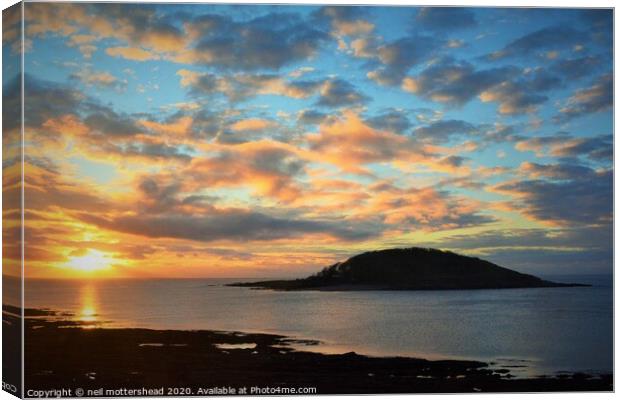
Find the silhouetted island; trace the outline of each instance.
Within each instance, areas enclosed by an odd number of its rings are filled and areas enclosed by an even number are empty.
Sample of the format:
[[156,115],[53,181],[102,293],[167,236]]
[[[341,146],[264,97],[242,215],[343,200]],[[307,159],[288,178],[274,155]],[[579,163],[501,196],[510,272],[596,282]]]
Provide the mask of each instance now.
[[367,252],[352,257],[345,261],[334,264],[311,276],[302,279],[233,283],[228,286],[235,286],[281,290],[441,290],[474,289],[527,288],[589,286],[575,283],[558,283],[544,280],[534,276],[517,272],[478,258],[460,255],[452,252],[435,249],[414,247],[405,249],[391,249]]

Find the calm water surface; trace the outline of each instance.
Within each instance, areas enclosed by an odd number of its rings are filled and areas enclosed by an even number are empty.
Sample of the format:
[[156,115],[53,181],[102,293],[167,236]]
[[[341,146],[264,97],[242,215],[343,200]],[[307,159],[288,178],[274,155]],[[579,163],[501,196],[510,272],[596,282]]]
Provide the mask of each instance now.
[[354,351],[361,354],[416,356],[434,359],[457,358],[496,362],[498,366],[508,366],[517,376],[573,371],[611,372],[613,360],[613,293],[611,277],[592,276],[550,277],[560,281],[575,281],[595,284],[588,288],[559,288],[447,291],[279,292],[222,286],[227,282],[240,280],[143,280],[65,281],[29,280],[26,286],[26,306],[34,308],[50,308],[74,313],[76,319],[114,326],[178,329],[206,329],[274,333],[306,339],[319,339],[323,344],[308,349],[324,352],[343,352]]

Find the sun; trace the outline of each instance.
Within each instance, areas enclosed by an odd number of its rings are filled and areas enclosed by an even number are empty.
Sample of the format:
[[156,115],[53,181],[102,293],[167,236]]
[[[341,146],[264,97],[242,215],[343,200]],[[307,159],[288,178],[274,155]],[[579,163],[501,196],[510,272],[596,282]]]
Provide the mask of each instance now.
[[97,250],[90,249],[82,256],[73,257],[67,262],[67,266],[72,269],[85,272],[92,272],[105,270],[110,268],[115,259],[108,254]]

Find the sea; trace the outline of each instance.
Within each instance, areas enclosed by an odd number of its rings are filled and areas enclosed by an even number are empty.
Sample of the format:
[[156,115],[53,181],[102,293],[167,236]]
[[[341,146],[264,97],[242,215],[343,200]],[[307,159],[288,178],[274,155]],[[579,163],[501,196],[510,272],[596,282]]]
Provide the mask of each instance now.
[[281,334],[295,339],[318,340],[320,344],[297,344],[300,350],[334,353],[354,352],[372,356],[405,356],[432,359],[462,359],[490,362],[494,368],[508,368],[513,375],[524,377],[578,372],[593,373],[613,373],[613,280],[611,276],[594,275],[544,276],[554,281],[589,283],[591,287],[479,290],[425,291],[296,291],[286,292],[225,286],[245,279],[184,279],[63,281],[31,279],[26,282],[25,303],[28,308],[46,308],[73,314],[72,318],[86,322],[90,326],[115,327],[139,327],[157,329],[210,330]]

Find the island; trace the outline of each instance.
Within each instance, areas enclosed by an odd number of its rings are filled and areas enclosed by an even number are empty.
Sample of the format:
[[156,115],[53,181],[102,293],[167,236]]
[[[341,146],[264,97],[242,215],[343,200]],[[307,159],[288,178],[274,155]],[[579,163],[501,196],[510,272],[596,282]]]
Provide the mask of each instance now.
[[487,289],[530,288],[589,286],[584,284],[551,282],[532,275],[524,274],[475,257],[460,255],[453,252],[429,248],[411,247],[413,248],[397,248],[366,252],[330,266],[313,275],[302,279],[231,283],[229,286],[279,290],[440,290]]

